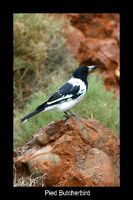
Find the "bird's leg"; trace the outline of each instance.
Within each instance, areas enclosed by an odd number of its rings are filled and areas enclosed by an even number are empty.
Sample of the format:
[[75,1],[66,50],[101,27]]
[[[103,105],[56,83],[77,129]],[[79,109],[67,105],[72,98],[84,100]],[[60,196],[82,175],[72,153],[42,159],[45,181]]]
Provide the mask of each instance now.
[[69,111],[68,111],[70,115],[69,114],[70,118],[72,116],[76,116],[73,112]]
[[65,115],[63,116],[67,119],[70,117],[68,113],[69,112],[64,111]]
[[67,119],[68,119],[73,116],[75,117],[76,115],[70,111],[66,111],[68,112],[64,111],[65,115],[63,116]]

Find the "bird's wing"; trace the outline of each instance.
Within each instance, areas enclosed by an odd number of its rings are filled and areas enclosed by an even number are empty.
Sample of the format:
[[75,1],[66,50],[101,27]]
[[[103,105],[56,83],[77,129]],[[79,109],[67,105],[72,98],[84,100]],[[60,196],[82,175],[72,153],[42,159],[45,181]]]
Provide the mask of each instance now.
[[59,103],[73,99],[74,99],[80,96],[82,94],[78,91],[80,91],[80,86],[78,85],[73,85],[67,82],[66,84],[62,86],[59,90],[48,99],[47,104],[48,105],[54,105],[58,103]]
[[80,96],[81,95],[83,94],[80,91],[80,86],[78,85],[72,85],[72,84],[67,82],[66,84],[65,84],[56,92],[44,103],[37,107],[36,110],[42,110],[47,107],[55,105],[62,102],[68,101],[72,99],[74,99]]

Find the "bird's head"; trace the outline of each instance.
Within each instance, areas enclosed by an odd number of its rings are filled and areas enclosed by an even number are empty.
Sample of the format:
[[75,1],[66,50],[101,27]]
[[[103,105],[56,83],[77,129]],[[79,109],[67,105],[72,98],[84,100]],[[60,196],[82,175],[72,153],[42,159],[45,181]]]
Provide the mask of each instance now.
[[97,68],[94,64],[93,66],[81,66],[76,69],[73,74],[73,77],[78,78],[84,79],[87,78],[88,74],[93,71]]
[[89,73],[95,70],[97,67],[96,65],[91,65],[93,66],[86,66],[88,70],[88,74]]

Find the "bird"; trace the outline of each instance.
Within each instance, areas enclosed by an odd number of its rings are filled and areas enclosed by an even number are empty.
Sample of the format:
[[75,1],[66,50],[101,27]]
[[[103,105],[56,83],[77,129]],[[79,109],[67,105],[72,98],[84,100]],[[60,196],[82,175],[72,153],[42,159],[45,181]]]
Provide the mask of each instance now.
[[69,80],[60,88],[46,101],[40,105],[32,112],[21,119],[22,124],[34,116],[42,112],[44,112],[52,109],[56,109],[60,111],[65,113],[66,118],[69,118],[69,114],[71,108],[73,107],[82,100],[86,93],[88,89],[88,83],[87,78],[90,73],[90,72],[94,71],[97,67],[96,65],[93,65],[89,66],[79,66],[73,73]]

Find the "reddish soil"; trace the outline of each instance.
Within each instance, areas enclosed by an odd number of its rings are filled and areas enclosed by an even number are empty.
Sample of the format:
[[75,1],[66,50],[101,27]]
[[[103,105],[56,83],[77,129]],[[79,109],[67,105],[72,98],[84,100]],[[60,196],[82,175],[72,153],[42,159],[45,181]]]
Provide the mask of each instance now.
[[47,127],[41,128],[31,141],[30,141],[24,146],[15,150],[14,161],[14,167],[16,170],[17,176],[22,176],[23,173],[26,176],[33,173],[35,174],[35,176],[45,175],[45,185],[48,186],[119,186],[119,139],[115,135],[96,120],[87,120],[87,119],[71,117],[67,121],[63,120],[51,123]]

